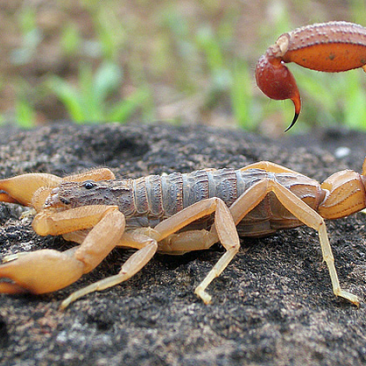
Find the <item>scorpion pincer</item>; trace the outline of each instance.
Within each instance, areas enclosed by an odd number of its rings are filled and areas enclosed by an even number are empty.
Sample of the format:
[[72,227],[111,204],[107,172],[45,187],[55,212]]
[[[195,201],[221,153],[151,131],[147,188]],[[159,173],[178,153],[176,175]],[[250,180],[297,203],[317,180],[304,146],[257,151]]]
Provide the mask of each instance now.
[[259,162],[238,170],[228,169],[211,169],[199,170],[189,174],[174,173],[162,176],[153,175],[137,179],[116,180],[112,172],[104,168],[62,178],[49,174],[26,174],[7,179],[0,180],[0,200],[31,206],[38,212],[33,220],[32,226],[39,235],[61,235],[67,240],[80,244],[63,252],[48,249],[11,255],[4,258],[0,268],[0,293],[14,294],[26,292],[37,294],[52,292],[68,286],[93,269],[117,246],[137,249],[123,265],[119,273],[101,280],[73,293],[60,305],[62,309],[83,295],[111,287],[124,282],[143,268],[157,252],[176,255],[192,251],[208,249],[216,242],[220,242],[226,251],[196,288],[195,292],[206,304],[212,300],[206,288],[229,264],[240,248],[239,237],[268,235],[278,230],[307,225],[318,232],[324,261],[328,267],[334,294],[345,299],[358,306],[360,301],[357,296],[341,288],[338,278],[324,220],[341,218],[366,208],[366,162],[365,158],[362,175],[350,170],[341,171],[332,175],[321,184],[299,173],[269,162]]
[[267,49],[265,55],[261,56],[257,64],[255,73],[257,85],[265,95],[272,99],[279,100],[291,99],[295,108],[295,114],[292,123],[286,130],[290,129],[297,121],[301,108],[300,94],[295,79],[284,63],[294,62],[308,69],[326,72],[340,72],[362,67],[366,72],[366,29],[360,25],[342,21],[334,21],[332,22],[309,25],[281,35],[274,44]]

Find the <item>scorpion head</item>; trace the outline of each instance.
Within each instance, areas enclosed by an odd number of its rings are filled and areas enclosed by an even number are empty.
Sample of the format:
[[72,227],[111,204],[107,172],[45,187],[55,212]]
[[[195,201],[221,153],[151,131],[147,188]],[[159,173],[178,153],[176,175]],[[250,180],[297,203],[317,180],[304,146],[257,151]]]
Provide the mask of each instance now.
[[116,181],[111,180],[101,181],[86,180],[81,182],[63,182],[57,187],[53,189],[45,201],[44,208],[69,209],[83,206],[94,205],[117,205],[121,207],[122,212],[129,212],[132,194],[133,189],[130,180]]
[[72,208],[89,205],[102,204],[106,205],[113,204],[113,199],[114,197],[111,188],[111,181],[97,181],[88,180],[81,182],[63,182],[57,187],[52,190],[45,202],[45,208],[51,207],[58,208],[60,207],[65,208]]

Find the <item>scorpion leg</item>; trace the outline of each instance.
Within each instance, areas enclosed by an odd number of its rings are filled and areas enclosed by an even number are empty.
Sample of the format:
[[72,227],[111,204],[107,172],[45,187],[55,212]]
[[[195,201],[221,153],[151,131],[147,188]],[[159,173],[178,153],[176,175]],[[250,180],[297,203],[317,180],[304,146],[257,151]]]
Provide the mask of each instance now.
[[200,230],[191,230],[183,232],[176,234],[172,234],[166,238],[159,242],[159,252],[162,253],[172,255],[182,255],[189,252],[193,251],[206,250],[219,241],[218,235],[215,230],[210,231],[204,229]]
[[[121,239],[116,246],[133,248],[138,249],[123,265],[118,274],[99,281],[92,284],[73,293],[61,303],[60,308],[64,309],[73,302],[79,298],[89,293],[106,289],[114,286],[127,280],[141,270],[150,260],[156,252],[158,248],[157,240],[151,237],[161,238],[161,233],[152,228],[141,228],[131,232],[125,232]],[[164,245],[159,244],[159,250],[168,253],[174,252],[178,254],[194,250],[206,249],[208,247],[206,239],[210,236],[209,247],[218,241],[218,236],[204,230],[203,231],[209,235],[202,235],[201,231],[190,231],[175,235],[174,233],[162,240]],[[85,235],[83,232],[73,232],[73,233],[62,235],[68,240],[80,242]],[[172,236],[177,237],[177,242],[172,244],[170,239]],[[201,245],[196,242],[191,240],[201,240]],[[192,235],[193,232],[198,235]]]
[[259,161],[261,162],[254,163],[240,169],[240,171],[245,171],[251,169],[259,169],[274,173],[286,173],[299,174],[297,172],[277,164],[271,162],[265,161]]
[[138,233],[131,232],[124,234],[118,244],[118,246],[122,246],[139,249],[135,253],[131,255],[127,261],[122,266],[120,272],[116,275],[103,279],[81,289],[73,293],[60,304],[60,309],[65,309],[69,304],[91,292],[100,291],[117,285],[127,280],[138,272],[149,262],[156,252],[158,247],[156,240],[145,235]]
[[214,197],[198,202],[188,207],[158,224],[154,229],[158,233],[157,240],[160,241],[170,236],[184,227],[196,220],[209,215],[215,212],[214,223],[211,234],[207,235],[204,230],[200,232],[203,234],[198,234],[198,231],[179,234],[180,245],[174,248],[174,235],[170,245],[173,250],[182,251],[185,249],[192,250],[192,244],[187,242],[191,241],[193,236],[195,240],[201,235],[198,245],[198,249],[212,245],[219,240],[226,251],[199,286],[195,289],[195,293],[207,304],[211,302],[211,296],[204,291],[214,278],[220,275],[240,249],[240,243],[234,222],[229,209],[221,199]]
[[[211,297],[205,290],[212,280],[221,274],[236,254],[240,248],[239,238],[230,211],[222,200],[218,198],[211,198],[195,203],[158,224],[154,229],[148,228],[135,229],[135,234],[142,233],[147,236],[152,237],[158,242],[159,252],[179,255],[190,251],[207,249],[219,240],[226,250],[225,254],[222,256],[199,286],[195,289],[195,293],[207,304],[211,302]],[[215,212],[214,226],[211,231],[203,230],[191,230],[177,234],[175,233],[192,222]],[[125,233],[119,246],[126,246],[124,241],[130,233]],[[132,247],[131,242],[127,246]]]
[[274,180],[267,179],[259,182],[253,186],[234,202],[230,209],[236,224],[238,224],[250,210],[256,206],[264,197],[268,192],[273,192],[285,208],[306,225],[318,231],[323,258],[327,265],[329,271],[334,294],[346,299],[355,305],[359,307],[359,301],[358,297],[345,290],[341,289],[336,269],[334,265],[334,259],[328,237],[324,220],[318,213],[305,204],[302,200],[289,190]]
[[5,258],[6,263],[0,266],[0,278],[5,278],[13,280],[14,284],[7,282],[0,282],[0,293],[16,293],[28,291],[35,294],[51,292],[65,287],[74,282],[84,274],[95,268],[115,246],[124,232],[125,222],[124,215],[119,211],[117,206],[103,206],[85,206],[61,212],[41,212],[34,219],[33,226],[40,235],[57,235],[83,229],[92,228],[83,242],[77,249],[68,251],[62,253],[55,250],[42,250],[30,253],[23,253],[11,257],[11,261]]

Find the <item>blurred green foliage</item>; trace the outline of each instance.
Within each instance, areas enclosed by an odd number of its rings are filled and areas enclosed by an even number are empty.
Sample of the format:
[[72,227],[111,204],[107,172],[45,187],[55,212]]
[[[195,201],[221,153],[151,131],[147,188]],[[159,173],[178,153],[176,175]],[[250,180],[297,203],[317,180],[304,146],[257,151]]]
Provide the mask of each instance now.
[[[293,118],[293,104],[289,101],[283,102],[271,101],[262,94],[255,85],[254,70],[256,61],[277,38],[281,34],[295,28],[294,14],[310,14],[314,1],[262,0],[261,4],[267,8],[268,16],[265,20],[251,24],[247,31],[256,36],[251,38],[245,34],[238,36],[243,25],[245,7],[239,0],[228,3],[217,1],[188,2],[163,0],[151,10],[145,0],[137,0],[134,11],[125,15],[123,2],[108,0],[104,1],[78,0],[77,4],[80,19],[87,19],[87,30],[72,17],[64,17],[61,28],[57,28],[58,36],[58,57],[68,65],[69,70],[53,69],[29,80],[26,73],[15,78],[14,118],[20,126],[29,128],[38,123],[40,105],[47,104],[51,98],[58,99],[59,109],[63,108],[69,118],[78,123],[95,123],[115,121],[123,123],[130,120],[151,121],[159,117],[177,123],[186,123],[185,112],[194,109],[197,124],[206,116],[205,123],[210,123],[215,113],[223,113],[239,127],[260,132],[262,123],[280,123],[282,132]],[[360,70],[334,75],[329,75],[308,70],[290,64],[302,97],[303,105],[299,121],[291,131],[299,132],[317,125],[326,126],[336,123],[359,129],[366,129],[366,76]],[[26,2],[16,13],[15,17],[21,40],[10,55],[10,62],[17,67],[26,67],[34,61],[40,48],[50,37],[39,19],[38,8]],[[366,13],[364,2],[360,0],[349,0],[347,4],[348,19],[365,25]],[[311,23],[325,21],[323,12],[312,12]],[[66,14],[75,12],[67,2],[60,8]],[[10,114],[0,113],[0,121],[6,120]],[[191,13],[199,14],[199,22]],[[341,1],[337,7],[346,7]],[[181,108],[174,112],[176,104]]]
[[149,91],[144,89],[138,89],[127,98],[112,102],[108,101],[108,97],[114,93],[119,87],[123,79],[121,69],[115,64],[107,61],[100,65],[93,75],[90,65],[85,65],[81,64],[78,76],[78,87],[57,76],[53,76],[48,79],[48,85],[51,91],[57,95],[64,105],[68,112],[72,120],[78,123],[95,123],[116,121],[117,122],[125,122],[140,105],[149,97]]

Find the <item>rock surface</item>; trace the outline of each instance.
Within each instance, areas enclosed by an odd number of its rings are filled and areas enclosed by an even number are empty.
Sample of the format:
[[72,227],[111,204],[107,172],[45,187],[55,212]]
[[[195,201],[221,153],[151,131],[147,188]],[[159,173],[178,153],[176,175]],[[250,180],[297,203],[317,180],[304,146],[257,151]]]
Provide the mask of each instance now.
[[[222,255],[222,248],[219,244],[209,250],[173,257],[158,255],[139,273],[127,282],[104,292],[91,294],[74,303],[64,312],[58,311],[59,302],[75,289],[115,273],[130,252],[117,249],[94,271],[70,287],[53,294],[38,296],[0,296],[0,365],[9,365],[161,365],[360,365],[366,363],[365,303],[358,309],[332,294],[328,271],[322,260],[317,233],[310,229],[302,227],[261,239],[247,239],[243,241],[241,250],[223,274],[212,283],[208,290],[213,297],[212,305],[204,305],[193,293],[194,288]],[[272,141],[249,133],[201,127],[177,127],[164,125],[136,126],[105,125],[101,126],[77,126],[69,124],[56,124],[24,132],[11,128],[0,128],[0,177],[6,177],[27,172],[49,172],[59,175],[65,175],[98,166],[109,166],[120,177],[131,177],[177,171],[186,172],[205,167],[241,167],[260,160],[269,160],[321,180],[336,171],[348,168],[360,171],[366,151],[365,135],[343,131],[319,132],[313,139],[294,137],[284,141]],[[365,216],[359,212],[351,217],[327,223],[341,285],[363,299],[366,292]],[[2,204],[0,208],[0,255],[43,248],[67,249],[70,245],[61,239],[52,237],[41,238],[32,232],[29,219],[18,220],[21,209],[16,205]],[[340,159],[335,158],[334,151],[347,144],[351,153]]]

